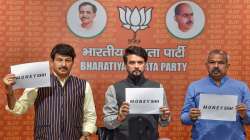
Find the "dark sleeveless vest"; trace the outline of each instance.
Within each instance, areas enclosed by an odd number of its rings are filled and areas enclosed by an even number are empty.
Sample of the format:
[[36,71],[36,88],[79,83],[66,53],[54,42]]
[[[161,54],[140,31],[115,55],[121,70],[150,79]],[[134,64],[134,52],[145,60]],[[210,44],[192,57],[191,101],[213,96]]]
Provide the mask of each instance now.
[[64,87],[62,87],[59,81],[55,75],[51,75],[51,87],[38,88],[38,94],[34,104],[35,108],[35,113],[34,136],[36,140],[79,140],[82,134],[83,113],[85,90],[86,81],[73,76],[70,76],[65,83]]
[[[114,131],[114,140],[157,140],[158,138],[158,125],[159,115],[153,115],[133,114],[129,114],[122,124],[117,128]],[[128,77],[127,79],[121,81],[114,84],[118,106],[120,109],[121,103],[125,101],[125,88],[159,88],[160,84],[156,82],[148,80],[143,77],[138,81],[136,83],[132,78]]]

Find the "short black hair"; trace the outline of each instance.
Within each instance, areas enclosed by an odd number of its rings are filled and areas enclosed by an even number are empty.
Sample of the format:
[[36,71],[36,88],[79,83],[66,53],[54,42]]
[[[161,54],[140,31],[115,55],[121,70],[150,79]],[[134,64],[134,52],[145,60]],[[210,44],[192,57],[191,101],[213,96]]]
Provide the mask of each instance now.
[[76,55],[74,49],[71,45],[62,43],[56,45],[55,46],[52,50],[50,56],[53,61],[54,59],[56,54],[64,55],[69,56],[74,60],[74,59]]
[[145,49],[141,47],[135,46],[131,46],[127,48],[126,47],[123,57],[124,63],[127,64],[128,57],[127,59],[128,55],[135,55],[139,56],[143,58],[146,63],[148,59],[148,55]]
[[190,7],[191,6],[187,3],[182,3],[178,4],[175,8],[175,15],[179,15],[180,14],[180,10],[182,6],[186,5]]
[[79,10],[80,12],[80,8],[83,6],[84,6],[88,5],[91,6],[94,13],[98,12],[97,11],[97,7],[93,4],[89,2],[84,2],[79,5]]

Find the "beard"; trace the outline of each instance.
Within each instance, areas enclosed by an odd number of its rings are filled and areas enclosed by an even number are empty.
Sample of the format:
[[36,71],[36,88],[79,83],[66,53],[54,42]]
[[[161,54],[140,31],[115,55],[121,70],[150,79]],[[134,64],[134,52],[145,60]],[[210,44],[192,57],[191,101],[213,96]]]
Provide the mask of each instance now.
[[131,74],[136,77],[141,75],[142,73],[142,71],[140,70],[134,70],[134,72],[133,70]]
[[128,78],[129,76],[131,80],[136,84],[144,77],[143,73],[144,75],[143,71],[139,70],[135,70],[131,72],[129,72]]

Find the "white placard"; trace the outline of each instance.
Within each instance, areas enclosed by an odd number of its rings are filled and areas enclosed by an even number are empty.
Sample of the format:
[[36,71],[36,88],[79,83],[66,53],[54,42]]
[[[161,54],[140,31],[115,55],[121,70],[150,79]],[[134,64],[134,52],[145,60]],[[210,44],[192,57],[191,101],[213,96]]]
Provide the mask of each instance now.
[[201,115],[200,119],[216,120],[231,121],[236,121],[236,109],[237,101],[238,97],[234,95],[224,95],[206,94],[200,94],[200,97],[199,108],[201,111]]
[[163,99],[164,89],[162,88],[126,88],[125,93],[126,91],[126,102],[130,103],[129,104],[129,113],[132,114],[158,114],[160,113],[159,109],[162,105],[163,107]]
[[38,62],[30,63],[15,65],[11,66],[11,73],[16,75],[16,83],[13,87],[13,89],[24,88],[30,88],[45,87],[49,87],[50,85],[50,77],[49,62],[47,61],[43,61],[45,62]]

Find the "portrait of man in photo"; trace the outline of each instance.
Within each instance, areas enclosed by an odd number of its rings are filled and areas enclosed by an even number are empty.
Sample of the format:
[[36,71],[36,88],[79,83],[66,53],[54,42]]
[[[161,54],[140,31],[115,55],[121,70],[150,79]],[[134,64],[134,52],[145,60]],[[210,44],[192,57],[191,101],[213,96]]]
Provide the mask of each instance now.
[[93,26],[95,17],[96,17],[97,7],[93,4],[89,2],[84,2],[80,4],[79,7],[79,17],[81,21],[81,27],[84,28],[88,29],[92,27]]
[[166,13],[166,18],[165,20],[167,29],[170,34],[179,39],[191,39],[197,36],[203,31],[205,24],[205,15],[202,9],[199,5],[192,1],[182,0],[184,1],[178,1],[173,4],[168,10]]
[[177,5],[175,9],[175,17],[174,17],[176,22],[177,22],[179,30],[183,31],[181,32],[186,32],[190,30],[193,26],[193,11],[191,6],[187,3],[181,3]]
[[68,26],[70,31],[74,34],[79,37],[86,38],[93,38],[99,35],[104,31],[107,21],[107,16],[106,11],[100,2],[91,0],[77,0],[77,1],[73,3],[71,7],[69,9],[67,15],[67,24]]

